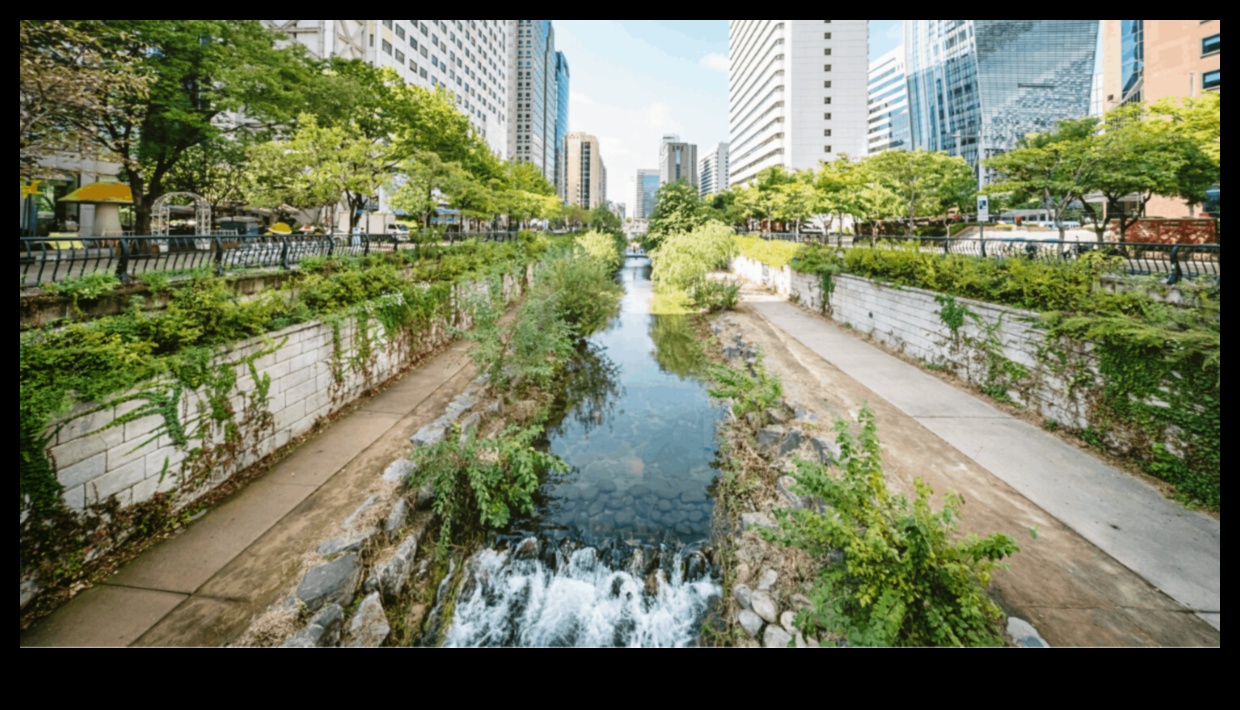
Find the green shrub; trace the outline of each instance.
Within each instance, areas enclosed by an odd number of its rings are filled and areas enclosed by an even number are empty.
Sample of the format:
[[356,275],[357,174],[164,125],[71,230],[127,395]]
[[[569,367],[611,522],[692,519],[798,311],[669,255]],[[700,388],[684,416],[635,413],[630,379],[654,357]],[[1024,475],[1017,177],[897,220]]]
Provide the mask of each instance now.
[[582,256],[569,255],[561,258],[552,259],[545,269],[539,273],[533,290],[535,294],[545,298],[553,298],[561,318],[570,326],[577,337],[585,338],[604,328],[618,313],[619,304],[624,292],[614,277],[614,269],[600,260]]
[[801,255],[806,248],[802,245],[790,242],[778,241],[768,241],[757,237],[739,236],[734,238],[740,255],[753,260],[766,264],[775,269],[779,269],[789,265]]
[[437,548],[440,559],[446,557],[453,539],[464,531],[480,529],[503,529],[514,515],[533,513],[533,496],[541,484],[541,477],[551,471],[564,472],[568,467],[555,455],[540,451],[533,445],[543,434],[542,428],[536,426],[524,429],[510,428],[494,438],[479,440],[472,434],[463,441],[453,435],[437,445],[418,449],[413,455],[416,471],[409,482],[417,490],[429,485],[433,490],[433,509],[442,524]]
[[797,626],[807,635],[834,634],[860,646],[1001,646],[1003,613],[985,593],[993,571],[1019,550],[1011,537],[997,534],[981,540],[971,535],[962,540],[955,532],[962,497],[949,493],[940,512],[932,511],[930,488],[918,478],[912,501],[889,491],[884,480],[880,446],[872,413],[867,409],[860,414],[861,436],[854,440],[845,421],[836,426],[843,465],[836,474],[815,463],[797,462],[797,494],[825,501],[824,513],[813,510],[779,511],[780,534],[771,534],[785,544],[806,551],[823,565],[810,597],[811,605],[797,616]]
[[782,382],[778,376],[768,373],[764,365],[764,356],[760,351],[756,356],[751,374],[722,365],[716,365],[710,368],[709,375],[714,385],[709,391],[710,397],[732,401],[731,409],[735,416],[741,418],[750,413],[762,413],[780,404],[783,394]]
[[627,247],[627,243],[622,235],[593,232],[588,232],[576,238],[576,245],[588,256],[602,263],[612,272],[619,270],[624,262],[624,252]]
[[79,310],[79,304],[83,301],[93,301],[113,292],[121,286],[120,279],[113,274],[99,272],[80,277],[71,277],[59,283],[49,283],[42,286],[44,292],[51,295],[70,297],[74,310]]
[[717,281],[706,279],[701,281],[694,287],[691,295],[694,305],[699,308],[711,313],[726,310],[734,310],[739,302],[741,288],[739,282],[731,280]]
[[677,234],[665,238],[662,243],[651,255],[653,267],[652,277],[658,289],[676,291],[689,292],[703,280],[709,273],[718,269],[726,268],[736,249],[731,228],[717,222],[711,222],[690,232]]

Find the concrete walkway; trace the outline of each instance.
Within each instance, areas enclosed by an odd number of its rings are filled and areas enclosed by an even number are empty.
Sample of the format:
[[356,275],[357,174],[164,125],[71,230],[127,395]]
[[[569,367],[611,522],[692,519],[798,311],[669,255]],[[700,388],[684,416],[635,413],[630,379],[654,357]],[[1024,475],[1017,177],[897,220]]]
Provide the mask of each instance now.
[[756,297],[748,304],[771,324],[909,416],[1165,594],[1221,632],[1221,523],[1203,514],[1188,511],[1167,499],[1151,486],[937,378],[862,341],[850,333],[779,299]]
[[295,584],[307,549],[354,509],[388,464],[409,451],[408,437],[440,414],[447,402],[468,384],[473,371],[465,359],[466,346],[460,343],[428,361],[306,442],[263,476],[189,526],[183,533],[152,547],[100,585],[88,590],[20,636],[20,646],[118,647],[123,646],[217,646],[229,643],[246,628],[253,616],[275,602]]

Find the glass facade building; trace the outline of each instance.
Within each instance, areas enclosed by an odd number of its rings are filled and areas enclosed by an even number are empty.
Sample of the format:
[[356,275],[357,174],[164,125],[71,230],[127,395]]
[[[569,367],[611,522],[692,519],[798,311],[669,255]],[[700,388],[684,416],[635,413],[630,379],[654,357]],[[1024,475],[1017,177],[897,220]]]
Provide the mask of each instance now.
[[910,116],[914,147],[962,156],[972,164],[1011,149],[1027,134],[1052,130],[1060,120],[1089,116],[1099,29],[1099,20],[906,20],[905,29]]
[[658,192],[661,185],[660,172],[656,170],[639,170],[637,175],[636,204],[634,212],[634,219],[643,220],[649,219],[653,214],[656,205]]
[[555,173],[554,182],[562,200],[566,200],[566,140],[569,130],[570,76],[568,63],[564,53],[556,51],[556,77],[557,105],[555,123]]
[[540,169],[548,180],[554,181],[556,176],[556,119],[559,102],[557,86],[557,54],[555,50],[554,33],[551,20],[514,20],[515,39],[511,43],[510,75],[514,78],[515,87],[510,93],[515,94],[514,106],[515,120],[510,121],[512,152],[518,162],[531,163]]
[[1145,49],[1144,36],[1144,20],[1121,20],[1121,63],[1122,103],[1137,102],[1143,101],[1144,58]]
[[891,150],[909,150],[912,142],[908,105],[908,90],[905,66],[905,49],[900,46],[871,63],[869,78],[869,124],[867,142],[867,153],[872,155]]

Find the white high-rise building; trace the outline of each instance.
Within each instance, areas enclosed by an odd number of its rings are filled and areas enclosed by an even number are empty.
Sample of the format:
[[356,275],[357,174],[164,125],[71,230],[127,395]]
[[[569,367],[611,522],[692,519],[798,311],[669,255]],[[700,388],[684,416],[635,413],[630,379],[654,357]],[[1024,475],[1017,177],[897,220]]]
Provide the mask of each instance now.
[[729,186],[729,145],[725,143],[720,143],[709,151],[699,164],[700,193],[703,198],[725,191]]
[[465,114],[495,152],[502,157],[509,156],[509,56],[510,24],[516,20],[263,20],[267,26],[285,32],[294,41],[306,46],[312,55],[321,58],[363,59],[376,66],[393,68],[409,84],[434,89],[441,87],[452,95],[458,109]]
[[861,156],[867,153],[869,38],[868,20],[731,20],[729,34],[730,66],[730,185],[748,184],[765,168],[781,165],[790,170],[813,169],[842,155]]

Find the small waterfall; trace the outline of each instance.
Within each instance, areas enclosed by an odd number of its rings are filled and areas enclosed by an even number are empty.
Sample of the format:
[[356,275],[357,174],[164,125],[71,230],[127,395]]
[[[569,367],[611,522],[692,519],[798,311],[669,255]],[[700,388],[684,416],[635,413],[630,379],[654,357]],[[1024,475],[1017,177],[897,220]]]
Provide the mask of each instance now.
[[694,646],[703,620],[722,590],[703,551],[693,546],[670,552],[648,547],[630,547],[622,543],[578,549],[571,540],[546,550],[532,537],[511,550],[483,550],[469,561],[464,583],[445,645],[449,647],[635,647],[660,648]]

